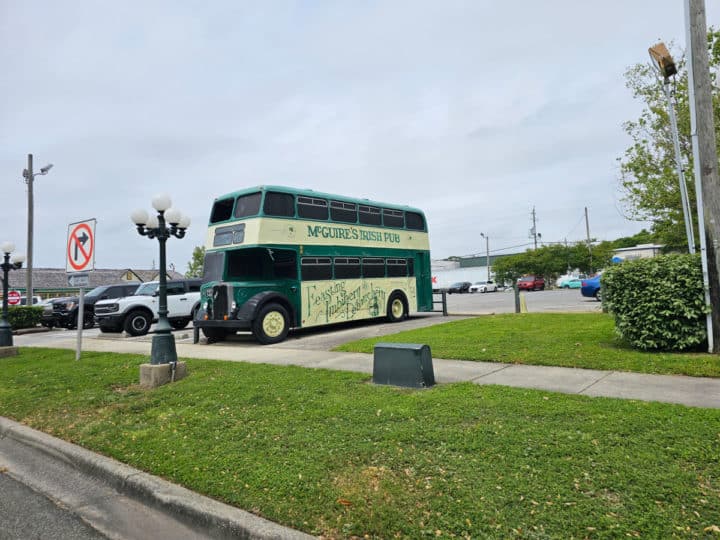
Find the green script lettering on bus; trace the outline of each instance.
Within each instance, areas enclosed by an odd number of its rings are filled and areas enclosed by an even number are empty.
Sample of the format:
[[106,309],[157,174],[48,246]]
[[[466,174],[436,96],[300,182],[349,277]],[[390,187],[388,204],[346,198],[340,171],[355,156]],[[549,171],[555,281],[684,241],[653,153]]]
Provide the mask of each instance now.
[[384,233],[377,231],[366,230],[353,227],[339,227],[335,226],[307,225],[307,231],[308,237],[318,237],[334,239],[359,240],[375,242],[379,242],[400,243],[400,235],[396,233]]

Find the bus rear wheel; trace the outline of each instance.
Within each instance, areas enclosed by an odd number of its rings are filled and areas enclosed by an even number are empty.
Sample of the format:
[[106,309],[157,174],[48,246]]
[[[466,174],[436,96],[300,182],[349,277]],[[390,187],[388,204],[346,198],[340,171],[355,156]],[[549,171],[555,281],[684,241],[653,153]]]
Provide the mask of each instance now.
[[263,344],[272,344],[282,342],[286,337],[289,330],[289,316],[287,311],[282,305],[275,303],[269,303],[261,308],[253,322],[252,327],[252,332],[256,340]]
[[403,296],[399,293],[393,293],[388,301],[387,312],[387,320],[390,322],[397,322],[407,318],[408,315],[405,301]]

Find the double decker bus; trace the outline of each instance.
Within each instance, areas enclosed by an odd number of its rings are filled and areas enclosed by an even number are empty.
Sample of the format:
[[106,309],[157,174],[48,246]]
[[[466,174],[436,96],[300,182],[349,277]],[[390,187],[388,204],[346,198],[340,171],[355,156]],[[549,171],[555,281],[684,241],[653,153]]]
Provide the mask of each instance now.
[[220,196],[214,200],[208,227],[200,308],[193,322],[212,343],[239,331],[251,331],[256,340],[263,344],[277,343],[285,339],[289,330],[380,317],[393,321],[403,320],[413,312],[433,311],[428,229],[424,213],[415,208],[280,186],[259,186]]

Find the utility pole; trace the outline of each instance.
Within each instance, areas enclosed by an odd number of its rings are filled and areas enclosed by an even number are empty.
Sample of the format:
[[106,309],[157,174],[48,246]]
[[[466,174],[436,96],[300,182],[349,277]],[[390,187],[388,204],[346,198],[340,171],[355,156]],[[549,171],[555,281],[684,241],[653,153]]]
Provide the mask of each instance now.
[[706,320],[708,344],[708,351],[712,353],[720,353],[720,222],[717,218],[720,214],[720,195],[717,154],[714,127],[710,76],[707,46],[707,32],[704,0],[686,0],[685,7],[688,56],[688,80],[696,196],[698,201],[698,215],[705,300],[709,310]]
[[33,184],[34,177],[33,168],[33,154],[28,154],[27,174],[25,176],[28,189],[28,195],[27,199],[28,209],[27,239],[26,266],[26,305],[33,306],[33,285],[32,281],[33,259],[33,225],[34,215]]
[[565,251],[567,259],[567,268],[566,273],[569,274],[571,270],[570,265],[570,257],[567,239],[567,237],[564,238]]
[[531,213],[532,217],[532,224],[531,235],[533,239],[534,245],[534,250],[537,250],[537,240],[538,234],[536,228],[536,216],[535,207],[534,205]]
[[589,225],[588,210],[586,206],[584,209],[585,215],[587,244],[589,253],[589,266],[591,275],[593,271],[593,265],[592,252],[590,232]]
[[490,269],[489,248],[489,236],[488,236],[481,232],[481,237],[484,237],[486,241],[486,263],[487,277],[487,281],[490,281]]

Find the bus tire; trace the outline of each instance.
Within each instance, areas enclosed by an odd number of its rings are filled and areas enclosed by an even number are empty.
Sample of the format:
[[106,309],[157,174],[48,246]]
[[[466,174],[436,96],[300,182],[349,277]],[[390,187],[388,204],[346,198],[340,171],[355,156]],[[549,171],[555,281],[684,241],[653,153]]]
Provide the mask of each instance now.
[[277,303],[267,303],[261,307],[253,321],[252,328],[252,332],[256,340],[262,344],[272,344],[282,342],[286,337],[289,330],[289,316],[287,310],[281,305]]
[[404,296],[400,292],[395,292],[390,296],[387,307],[387,320],[390,322],[398,322],[408,317],[407,305]]

